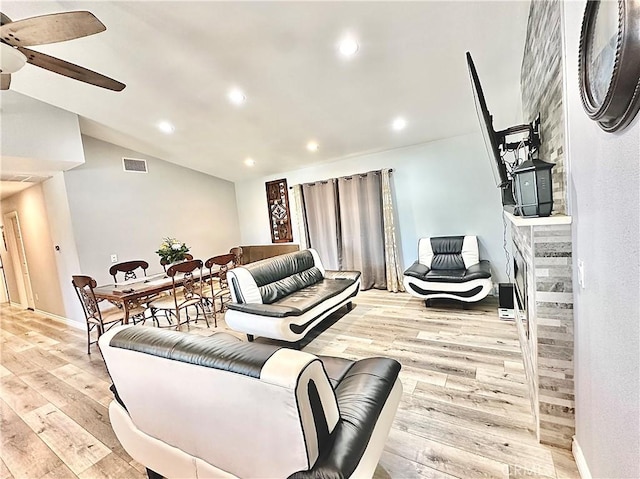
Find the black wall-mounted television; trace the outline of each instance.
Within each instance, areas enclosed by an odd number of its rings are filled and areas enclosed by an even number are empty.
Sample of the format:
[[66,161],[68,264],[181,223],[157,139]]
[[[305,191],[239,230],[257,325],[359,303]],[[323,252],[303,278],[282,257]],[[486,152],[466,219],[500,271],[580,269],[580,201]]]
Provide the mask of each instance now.
[[499,141],[493,126],[493,121],[492,116],[489,112],[487,107],[482,88],[471,54],[467,51],[466,55],[468,67],[472,83],[475,105],[483,136],[486,148],[490,158],[493,172],[497,187],[504,187],[508,186],[509,180],[499,147]]
[[[476,68],[470,53],[466,51],[466,56],[474,97],[476,110],[496,184],[501,189],[502,205],[516,214],[522,214],[523,209],[513,207],[523,202],[514,200],[513,183],[513,170],[518,164],[508,165],[504,157],[508,151],[518,151],[524,144],[528,149],[529,158],[536,153],[540,144],[539,127],[540,123],[539,116],[531,123],[510,127],[504,130],[496,131],[493,125],[493,118],[488,109]],[[508,136],[519,134],[528,133],[524,139],[511,143],[506,141]],[[536,185],[531,185],[532,189]]]

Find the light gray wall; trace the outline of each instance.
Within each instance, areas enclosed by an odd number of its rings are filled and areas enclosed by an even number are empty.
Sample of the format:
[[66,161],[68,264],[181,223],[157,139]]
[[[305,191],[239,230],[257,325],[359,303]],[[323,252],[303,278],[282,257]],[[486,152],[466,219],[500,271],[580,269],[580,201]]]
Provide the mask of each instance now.
[[[638,117],[625,131],[612,134],[603,132],[583,111],[578,88],[578,50],[580,29],[585,2],[563,2],[564,16],[567,137],[568,141],[570,213],[573,217],[576,403],[576,438],[593,478],[640,478],[640,176],[640,123]],[[581,259],[584,263],[585,287],[578,286],[577,263]]]
[[[360,156],[254,180],[235,183],[241,232],[242,244],[263,244],[271,242],[266,202],[265,181],[286,177],[289,186],[297,184],[385,168],[394,168],[393,181],[398,218],[397,230],[400,236],[404,268],[417,259],[417,242],[420,237],[441,235],[474,234],[479,236],[482,257],[491,260],[494,272],[494,282],[506,281],[503,236],[502,209],[499,191],[495,185],[485,147],[480,133],[477,133],[379,153]],[[294,225],[294,241],[298,241],[295,225],[297,218],[292,210]],[[294,198],[290,192],[290,203]]]
[[71,283],[71,276],[80,270],[77,250],[74,238],[65,180],[63,172],[57,172],[49,179],[42,183],[42,188],[46,205],[49,228],[53,245],[54,256],[57,268],[57,276],[64,306],[66,318],[82,323],[84,328],[84,315],[76,293]]
[[[235,189],[233,183],[129,150],[83,135],[86,164],[64,173],[74,233],[81,271],[77,272],[92,276],[100,283],[112,282],[109,272],[111,254],[117,254],[119,261],[143,259],[150,263],[150,272],[162,271],[156,252],[164,236],[175,237],[189,246],[194,257],[205,260],[213,255],[227,253],[230,248],[239,244],[240,239]],[[147,159],[148,174],[123,172],[122,157]]]
[[41,174],[69,169],[84,162],[79,124],[77,115],[10,90],[0,93],[2,112],[0,125],[1,139],[2,167],[3,173],[13,172]]

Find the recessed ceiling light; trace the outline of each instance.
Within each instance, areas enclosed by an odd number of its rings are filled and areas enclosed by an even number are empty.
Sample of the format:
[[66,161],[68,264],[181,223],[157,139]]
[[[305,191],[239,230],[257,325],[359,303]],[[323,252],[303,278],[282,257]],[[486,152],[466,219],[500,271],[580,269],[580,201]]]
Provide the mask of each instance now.
[[169,122],[167,121],[160,121],[157,126],[160,131],[166,134],[170,134],[174,132],[175,130],[175,126]]
[[313,141],[312,141],[307,144],[307,148],[308,150],[313,152],[318,151],[319,147],[318,143]]
[[359,47],[358,43],[354,38],[350,37],[346,37],[339,43],[339,50],[342,55],[346,57],[349,57],[353,55],[358,51]]
[[401,117],[399,117],[394,120],[392,124],[392,128],[397,131],[404,129],[406,127],[407,123],[405,119]]
[[253,167],[255,164],[255,160],[254,160],[251,158],[247,158],[244,160],[244,164],[249,167]]
[[240,105],[244,103],[246,99],[246,97],[242,91],[236,88],[233,89],[228,92],[228,97],[231,102],[237,105]]

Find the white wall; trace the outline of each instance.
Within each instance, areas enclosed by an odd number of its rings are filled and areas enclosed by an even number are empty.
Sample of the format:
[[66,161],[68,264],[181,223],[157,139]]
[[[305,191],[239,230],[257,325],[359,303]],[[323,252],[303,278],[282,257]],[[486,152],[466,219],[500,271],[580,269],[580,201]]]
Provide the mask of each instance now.
[[[574,298],[576,398],[576,439],[582,451],[592,478],[640,478],[640,199],[640,121],[638,117],[626,130],[613,134],[604,132],[584,113],[578,91],[578,49],[581,24],[585,1],[575,2],[563,2],[564,16],[566,112],[569,168],[568,185],[571,214],[573,218]],[[579,259],[584,262],[585,288],[578,287],[576,263]]]
[[0,127],[2,141],[1,148],[3,173],[14,172],[22,173],[43,174],[65,170],[83,163],[84,159],[77,115],[10,90],[0,92],[0,97],[2,113]]
[[[374,154],[364,155],[254,180],[236,183],[236,192],[241,232],[242,244],[262,244],[271,243],[264,181],[286,177],[289,186],[297,184],[385,168],[394,168],[393,181],[398,218],[397,229],[399,233],[405,269],[417,258],[417,242],[420,237],[444,235],[475,234],[479,237],[482,257],[490,260],[493,266],[494,282],[506,281],[503,235],[502,209],[499,191],[495,185],[482,137],[477,133]],[[295,225],[295,212],[292,204],[292,216],[294,220],[294,241],[298,241]],[[294,199],[290,191],[290,203]]]
[[[81,271],[73,272],[92,276],[100,283],[112,282],[109,272],[111,254],[116,254],[119,261],[143,259],[150,263],[150,272],[162,271],[156,252],[164,236],[175,237],[189,246],[194,257],[205,260],[213,255],[227,253],[230,248],[239,244],[240,239],[235,189],[233,183],[129,150],[83,135],[86,164],[64,173],[75,240]],[[122,156],[147,159],[148,174],[123,172]]]

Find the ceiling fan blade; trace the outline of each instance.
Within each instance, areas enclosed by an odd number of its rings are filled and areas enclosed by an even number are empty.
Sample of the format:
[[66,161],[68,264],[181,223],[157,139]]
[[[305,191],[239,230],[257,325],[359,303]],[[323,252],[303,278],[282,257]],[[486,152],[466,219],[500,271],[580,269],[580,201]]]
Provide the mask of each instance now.
[[12,21],[8,16],[1,12],[0,13],[0,26],[3,25],[10,23],[12,23]]
[[18,50],[24,54],[27,58],[27,62],[34,65],[61,75],[65,76],[87,83],[107,89],[115,91],[120,91],[124,89],[126,85],[120,82],[88,69],[45,54],[37,51],[19,47]]
[[74,11],[33,17],[3,24],[0,28],[0,38],[13,46],[32,46],[60,42],[92,35],[106,30],[105,26],[91,13],[87,11]]
[[0,90],[8,90],[10,86],[11,80],[11,74],[0,74]]

